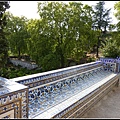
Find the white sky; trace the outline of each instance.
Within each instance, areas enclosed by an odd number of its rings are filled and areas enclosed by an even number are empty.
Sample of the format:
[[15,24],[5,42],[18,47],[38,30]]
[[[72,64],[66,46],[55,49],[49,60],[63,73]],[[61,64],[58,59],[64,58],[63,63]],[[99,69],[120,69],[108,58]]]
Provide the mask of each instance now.
[[[33,18],[33,19],[35,18],[39,18],[39,16],[37,12],[37,3],[40,2],[46,2],[44,1],[10,1],[10,8],[6,11],[10,11],[14,16],[20,16],[22,15],[28,18],[28,19]],[[112,23],[117,23],[117,19],[115,18],[113,14],[114,14],[115,10],[114,12],[114,4],[119,1],[105,1],[105,8],[110,9],[108,8],[112,8],[110,17],[112,17],[112,21],[113,19]],[[81,1],[83,4],[87,4],[91,6],[92,5],[96,5],[96,3],[100,2],[98,1]],[[72,2],[70,1],[61,1],[64,2],[68,3],[66,2]],[[78,2],[79,2],[79,1],[75,1]]]

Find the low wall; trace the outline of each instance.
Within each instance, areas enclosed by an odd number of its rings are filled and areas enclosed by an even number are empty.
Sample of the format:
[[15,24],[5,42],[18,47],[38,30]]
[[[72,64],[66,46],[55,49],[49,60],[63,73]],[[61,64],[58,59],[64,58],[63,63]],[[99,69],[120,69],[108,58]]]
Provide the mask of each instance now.
[[87,110],[88,110],[105,95],[111,90],[112,90],[112,88],[118,84],[119,79],[119,75],[115,74],[113,74],[95,84],[89,86],[80,92],[79,92],[76,94],[70,95],[72,96],[68,98],[62,101],[61,101],[53,107],[50,108],[46,110],[40,114],[38,114],[35,116],[33,116],[33,118],[38,119],[38,118],[42,119],[59,118],[75,118],[79,116],[80,119],[84,113],[85,114]]
[[28,118],[28,87],[7,79],[0,77],[0,117],[1,119],[18,118]]
[[[51,92],[52,93],[56,90],[61,88],[67,85],[75,82],[77,78],[78,78],[83,74],[89,76],[94,70],[94,72],[100,69],[104,69],[106,71],[110,71],[114,73],[116,73],[116,63],[109,63],[103,64],[102,62],[98,61],[97,62],[93,62],[81,65],[74,66],[66,68],[55,70],[47,72],[37,74],[26,76],[21,77],[12,79],[10,80],[13,80],[17,82],[25,85],[29,87],[29,103],[33,102],[35,99],[44,96],[45,94],[47,98],[47,94]],[[77,101],[71,100],[74,101],[73,106],[72,104],[67,107],[66,105],[67,103],[64,104],[65,100],[63,103],[62,101],[62,105],[59,103],[58,107],[56,106],[48,110],[47,111],[47,117],[45,114],[46,112],[41,113],[43,114],[38,113],[37,115],[32,115],[28,118],[44,118],[44,117],[51,118],[55,118],[69,117],[67,114],[72,114],[74,110],[73,110],[76,105],[75,104]],[[69,111],[69,107],[71,109],[72,113],[69,113],[65,111]],[[55,108],[58,109],[61,108],[61,110],[54,111]],[[84,98],[84,100],[82,101],[86,101],[85,99],[86,97],[84,96],[80,96]],[[84,93],[82,94],[87,96],[88,92],[87,94]],[[93,91],[90,93],[88,94],[92,94],[94,93]],[[52,116],[50,115],[48,116],[49,113],[53,115]],[[91,89],[87,90],[90,91],[91,91]],[[80,101],[81,102],[80,98],[78,101]],[[49,112],[52,111],[53,113]],[[72,100],[72,97],[71,98]],[[36,112],[37,114],[37,111]]]
[[99,62],[100,60],[105,66],[108,62],[108,65],[110,63],[114,63],[112,64],[116,63],[116,72],[120,72],[120,57],[114,58],[106,58],[103,57],[99,58]]
[[10,59],[10,62],[14,64],[16,66],[20,65],[21,66],[24,68],[26,68],[30,70],[33,69],[37,68],[39,66],[36,64],[34,64],[24,61],[12,59]]
[[[108,63],[104,64],[100,61],[95,61],[97,62],[93,62],[85,64],[74,66],[56,70],[41,73],[25,76],[12,79],[8,79],[11,83],[7,83],[9,91],[8,93],[3,93],[1,94],[0,103],[0,117],[3,118],[12,118],[10,117],[19,118],[27,118],[31,119],[31,118],[35,119],[40,118],[44,119],[49,118],[75,118],[79,116],[80,117],[88,110],[106,94],[117,84],[119,83],[119,77],[120,77],[116,70],[117,68],[117,64],[115,63]],[[37,105],[35,108],[36,102],[40,102],[41,105],[44,105],[43,100],[48,100],[49,95],[55,95],[54,99],[50,101],[54,102],[57,96],[57,92],[61,92],[61,90],[67,86],[74,86],[71,88],[74,88],[75,83],[79,82],[80,80],[80,86],[81,84],[83,89],[80,92],[73,94],[75,92],[73,89],[73,93],[69,96],[65,98],[61,101],[58,100],[57,104],[53,106],[49,106],[49,107],[42,111],[43,108],[41,108],[36,111],[35,112]],[[96,83],[89,78],[93,77],[93,79],[95,74],[96,79],[94,80],[98,80],[97,75],[99,73],[101,73],[101,80],[96,82]],[[102,79],[102,72],[106,74],[107,75],[105,79]],[[82,83],[83,85],[84,80],[87,80],[87,86],[83,86]],[[30,112],[30,108],[31,110],[33,112]],[[15,107],[10,107],[10,106],[14,106]],[[10,85],[8,84],[11,84],[11,88]]]

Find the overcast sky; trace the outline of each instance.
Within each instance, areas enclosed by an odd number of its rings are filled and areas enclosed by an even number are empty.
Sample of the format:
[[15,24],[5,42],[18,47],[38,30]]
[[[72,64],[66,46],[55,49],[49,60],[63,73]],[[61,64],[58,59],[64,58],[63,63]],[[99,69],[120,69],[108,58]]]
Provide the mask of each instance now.
[[[10,1],[10,8],[6,11],[10,11],[13,15],[17,16],[21,16],[22,15],[27,17],[28,19],[33,18],[39,18],[39,16],[37,12],[37,3],[40,2],[45,2],[43,1]],[[113,21],[111,22],[113,23],[117,23],[117,21],[113,14],[114,14],[115,10],[114,12],[114,4],[119,1],[105,1],[105,8],[109,8],[107,9],[111,8],[112,9],[111,12],[110,18],[111,16]],[[83,4],[87,4],[91,6],[92,5],[96,5],[96,3],[100,2],[98,1],[79,1],[83,3]],[[68,3],[70,1],[61,1],[64,2]],[[75,2],[80,2],[78,1],[77,1]]]

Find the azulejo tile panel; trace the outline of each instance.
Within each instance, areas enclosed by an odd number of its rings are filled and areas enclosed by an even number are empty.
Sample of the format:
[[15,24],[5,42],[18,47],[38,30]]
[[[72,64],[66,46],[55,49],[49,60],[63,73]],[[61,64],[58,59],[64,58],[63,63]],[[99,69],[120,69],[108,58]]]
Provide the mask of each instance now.
[[[7,85],[1,86],[0,96],[1,95],[2,96],[0,99],[0,114],[1,114],[8,111],[9,110],[14,109],[15,111],[15,118],[29,118],[27,117],[33,118],[38,115],[41,114],[50,108],[60,103],[73,96],[96,83],[115,72],[116,66],[114,63],[111,63],[103,64],[103,66],[101,62],[96,62],[96,63],[80,66],[67,69],[62,69],[55,72],[47,73],[39,76],[39,75],[32,77],[27,78],[19,81],[19,79],[17,82],[24,85],[29,86],[29,90],[28,92],[28,88],[24,88],[24,90],[13,90],[17,92],[13,92],[12,90],[8,83],[9,88],[5,89]],[[59,117],[65,114],[69,110],[74,108],[77,104],[77,103],[65,109],[57,116]],[[14,82],[13,85],[15,86]],[[8,117],[10,116],[5,116]]]
[[[98,82],[106,76],[110,75],[112,71],[113,72],[114,72],[115,66],[114,64],[109,64],[103,67],[100,61],[97,64],[95,63],[91,65],[88,65],[80,67],[76,67],[69,69],[65,70],[57,71],[56,72],[47,74],[47,73],[43,75],[29,78],[18,81],[16,82],[29,86],[29,92],[28,96],[29,100],[28,110],[29,112],[29,116],[34,118],[34,116],[35,116],[42,113],[49,108],[53,107],[54,105],[58,104],[63,101],[85,89],[94,84],[97,82]],[[23,109],[25,108],[26,102],[22,102],[24,105]],[[24,109],[22,115],[23,113],[24,115],[25,111]],[[108,65],[110,66],[108,69]],[[105,70],[106,72],[103,71]]]
[[116,70],[116,63],[104,63],[103,65],[105,70],[115,72]]
[[[5,95],[0,98],[0,114],[2,114],[12,109],[14,109],[14,117],[17,118],[28,118],[28,112],[27,108],[28,104],[27,100],[28,96],[27,98],[28,95],[26,90],[22,91],[24,90],[17,92],[19,93],[15,92],[10,94],[7,94],[5,97]],[[22,106],[22,110],[21,108]],[[6,117],[8,117],[7,115]]]
[[[118,72],[119,74],[120,70],[120,57],[116,57],[118,58],[100,58],[99,61],[100,61],[104,64],[105,70],[110,70],[111,71]],[[114,67],[113,68],[113,66],[114,66]]]
[[54,70],[49,73],[50,72],[46,72],[46,74],[43,73],[43,76],[42,74],[40,75],[35,75],[32,77],[25,77],[24,79],[24,77],[19,80],[16,79],[16,83],[17,82],[21,84],[23,84],[29,86],[29,88],[35,87],[43,84],[47,84],[47,83],[55,81],[59,79],[67,77],[71,75],[77,74],[77,73],[91,69],[92,67],[96,67],[101,65],[103,63],[99,62],[94,62],[92,63],[83,65],[83,66],[80,65],[72,67],[65,68],[63,69],[55,70],[55,73]]
[[[109,71],[104,72],[103,66],[100,67],[96,68],[95,68],[86,72],[76,74],[72,76],[67,77],[63,79],[61,79],[58,83],[57,81],[52,84],[45,84],[45,86],[40,86],[34,89],[29,89],[29,115],[32,119],[33,118],[38,114],[40,114],[44,112],[44,111],[69,98],[92,85],[99,81],[107,76],[108,76],[113,72]],[[72,107],[74,107],[73,105]],[[62,114],[64,114],[63,112]]]

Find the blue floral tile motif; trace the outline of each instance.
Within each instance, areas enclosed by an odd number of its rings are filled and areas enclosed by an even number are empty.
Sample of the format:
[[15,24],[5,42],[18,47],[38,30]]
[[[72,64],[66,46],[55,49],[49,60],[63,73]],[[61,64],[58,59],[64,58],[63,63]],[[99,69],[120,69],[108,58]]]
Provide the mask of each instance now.
[[[78,93],[87,88],[103,79],[108,76],[114,72],[108,71],[105,72],[103,66],[100,67],[96,68],[95,68],[82,73],[76,73],[71,76],[64,78],[51,84],[45,84],[45,86],[40,86],[34,89],[30,90],[29,91],[29,115],[31,118],[37,115],[38,114],[40,114],[53,106],[61,102]],[[61,113],[61,115],[63,114],[65,113]],[[63,71],[62,75],[64,73]],[[68,110],[64,111],[65,112]]]
[[[19,90],[18,94],[16,91],[14,94],[7,94],[5,97],[5,95],[0,98],[0,104],[2,112],[5,112],[11,110],[9,109],[13,109],[17,112],[15,112],[15,117],[16,119],[18,115],[21,111],[21,113],[22,117],[21,115],[22,119],[24,115],[24,118],[27,118],[27,114],[26,107],[27,109],[27,104],[26,97],[27,99],[26,94],[27,96],[26,91],[22,91],[20,92]],[[3,118],[7,119],[11,116],[6,116]],[[21,109],[20,107],[21,104]]]
[[0,88],[0,95],[2,95],[8,93],[10,91],[8,89],[4,87],[5,88]]
[[104,66],[104,70],[107,71],[115,72],[116,66],[116,64],[114,63],[104,63],[103,66]]
[[[76,74],[79,73],[80,70],[85,69],[83,70],[87,69],[86,70],[90,67],[95,67],[102,64],[100,63],[102,62],[94,62],[96,63],[88,64],[87,64],[83,66],[79,66],[79,65],[73,68],[62,70],[62,69],[51,73],[47,73],[43,75],[38,76],[40,75],[38,75],[36,78],[35,76],[30,78],[25,78],[24,80],[16,81],[17,82],[21,84],[23,84],[29,86],[31,88],[36,87],[42,84],[46,84],[57,80],[71,76]],[[37,82],[37,84],[34,83]]]
[[[120,57],[116,57],[118,58],[101,58],[98,60],[102,62],[104,66],[106,71],[108,70],[111,71],[116,72],[120,72]],[[117,71],[115,71],[115,67],[117,63],[118,68]]]
[[11,115],[6,115],[8,116],[3,117],[3,119],[11,119],[10,116]]

